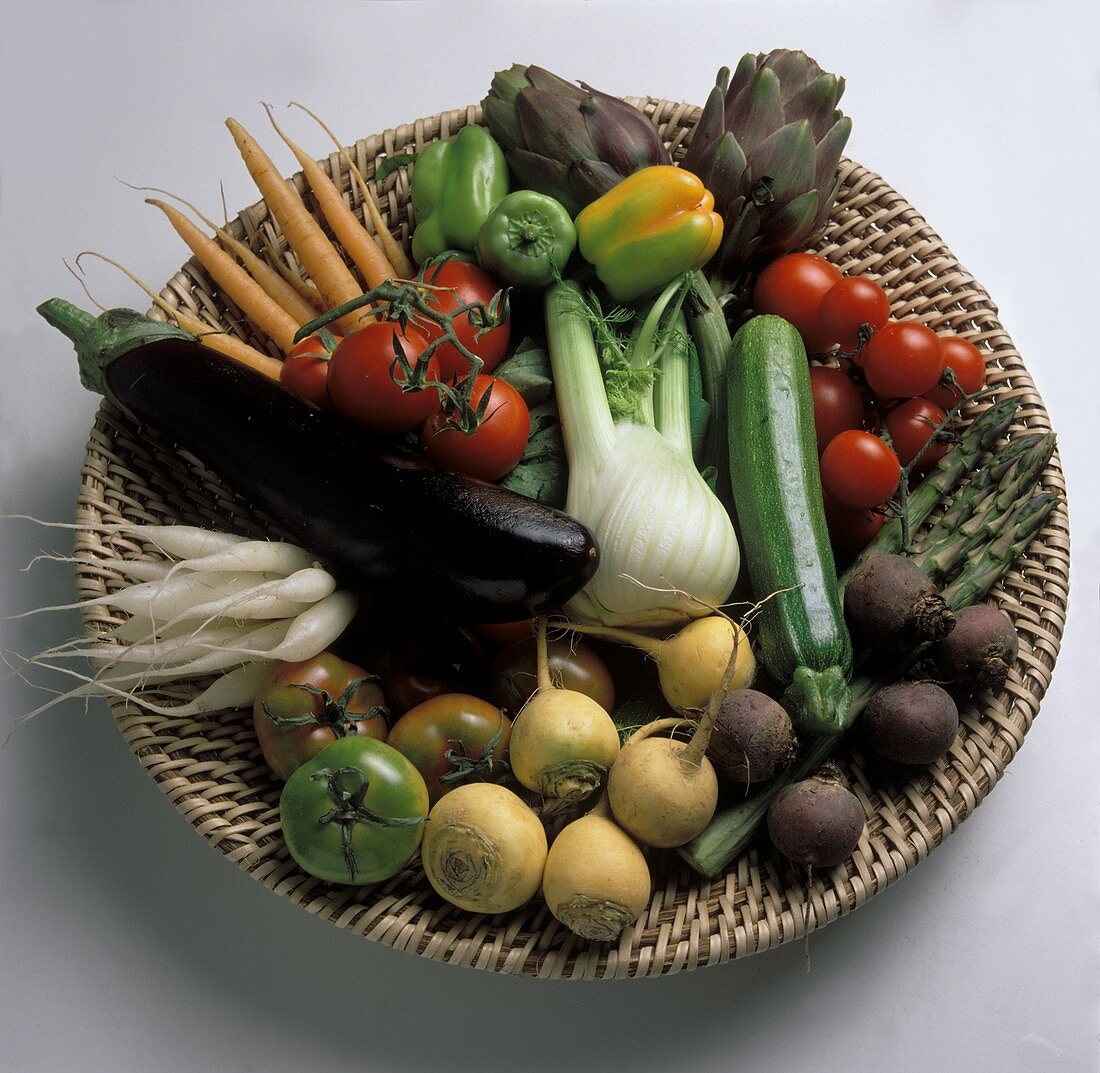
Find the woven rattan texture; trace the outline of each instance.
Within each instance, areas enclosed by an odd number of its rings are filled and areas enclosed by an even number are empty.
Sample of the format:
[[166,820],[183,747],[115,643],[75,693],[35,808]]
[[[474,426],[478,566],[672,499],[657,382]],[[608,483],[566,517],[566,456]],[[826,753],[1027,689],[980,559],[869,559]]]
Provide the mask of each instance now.
[[[850,861],[815,877],[807,896],[805,877],[763,844],[743,854],[722,879],[704,882],[670,854],[654,854],[655,890],[649,910],[616,944],[591,944],[576,938],[554,920],[538,898],[521,910],[499,917],[474,916],[450,907],[436,896],[413,865],[384,884],[360,889],[325,884],[302,873],[288,856],[279,827],[279,785],[261,760],[248,711],[232,711],[194,719],[155,715],[121,699],[112,706],[128,745],[170,801],[213,846],[270,889],[330,922],[370,939],[447,963],[542,977],[628,977],[670,974],[740,957],[785,943],[854,910],[914,867],[965,819],[991,790],[1021,745],[1050,681],[1065,621],[1069,568],[1068,520],[1061,507],[992,597],[1016,620],[1021,652],[1002,695],[984,695],[962,714],[962,730],[947,757],[915,775],[890,774],[853,752],[844,764],[868,817],[864,836]],[[911,205],[874,173],[845,160],[840,196],[818,250],[843,269],[879,279],[891,297],[893,312],[972,339],[986,354],[995,399],[1014,397],[1021,403],[1012,432],[1049,430],[1047,412],[991,300]],[[83,467],[78,520],[177,520],[251,533],[278,532],[245,507],[198,461],[104,406],[95,421]],[[379,156],[418,148],[481,118],[473,107],[417,121],[355,144],[355,163],[370,180]],[[171,304],[201,313],[266,348],[198,266],[188,261],[162,292]],[[95,562],[78,573],[80,596],[95,596],[122,582],[111,561],[155,554],[138,543],[82,531],[77,553]],[[390,227],[407,244],[412,226],[407,172],[402,168],[371,188]],[[243,211],[233,227],[266,256],[297,266],[262,203]],[[689,135],[699,111],[687,105],[634,99],[656,121],[675,152]],[[327,162],[353,207],[360,208],[346,170],[335,153]],[[1042,476],[1043,487],[1065,495],[1056,456]],[[108,609],[95,609],[86,618],[93,633],[114,622]],[[157,689],[150,699],[187,698],[196,686]]]

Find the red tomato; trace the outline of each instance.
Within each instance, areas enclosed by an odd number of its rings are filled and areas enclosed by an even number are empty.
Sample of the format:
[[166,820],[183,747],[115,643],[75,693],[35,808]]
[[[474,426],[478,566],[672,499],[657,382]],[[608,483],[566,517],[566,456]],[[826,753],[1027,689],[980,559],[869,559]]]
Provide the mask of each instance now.
[[[420,355],[427,344],[425,336],[411,326],[402,331],[394,322],[376,322],[354,332],[345,338],[336,349],[331,359],[328,380],[329,395],[336,409],[344,416],[380,433],[400,433],[414,428],[439,408],[439,393],[434,387],[412,392],[402,390],[407,378],[395,359],[395,337],[410,366],[417,367]],[[439,370],[434,358],[428,361],[427,380],[439,380]]]
[[931,329],[914,321],[893,321],[876,331],[861,353],[860,361],[870,387],[881,398],[913,397],[924,393],[936,385],[944,366],[943,348],[938,337]]
[[[437,287],[453,289],[453,294],[445,290],[433,292],[429,302],[445,314],[467,303],[481,303],[487,307],[493,298],[502,288],[493,277],[476,265],[456,260],[450,260],[429,268],[424,277],[425,282]],[[488,373],[498,365],[506,352],[510,335],[510,324],[508,320],[479,336],[469,321],[469,314],[463,314],[452,321],[452,326],[462,344],[485,362],[482,372]],[[437,358],[442,379],[446,381],[463,376],[470,371],[470,361],[449,342],[437,348],[432,357]],[[435,322],[418,322],[417,326],[431,342],[443,335],[442,329]]]
[[821,457],[821,477],[824,490],[842,504],[851,507],[869,508],[887,500],[896,492],[900,479],[900,465],[897,455],[882,439],[862,430],[849,430],[841,433],[828,444]]
[[530,416],[527,406],[517,390],[505,381],[491,376],[479,375],[474,382],[471,398],[472,409],[477,410],[485,394],[489,393],[489,402],[476,430],[468,434],[456,427],[454,417],[440,411],[428,418],[421,427],[420,442],[427,457],[444,469],[489,481],[498,480],[512,470],[518,462],[526,446],[530,428]]
[[[285,356],[280,374],[280,382],[293,394],[319,408],[331,408],[327,388],[330,359],[333,351],[327,348],[319,334],[313,334],[295,345]],[[342,337],[333,335],[333,350]]]
[[295,663],[283,663],[268,677],[257,693],[252,716],[263,757],[276,775],[284,781],[301,765],[339,737],[357,734],[385,741],[388,729],[382,692],[365,670],[328,652],[323,652],[312,659]]
[[753,292],[753,304],[756,312],[775,314],[787,320],[799,330],[810,353],[826,349],[832,344],[824,337],[818,324],[822,300],[827,292],[842,278],[840,271],[828,261],[808,253],[792,253],[781,256],[765,267],[756,280]]
[[875,537],[886,521],[885,513],[881,510],[858,507],[848,507],[838,502],[826,493],[823,498],[827,523],[831,542],[837,551],[852,552],[860,551]]
[[[886,426],[900,463],[904,466],[909,465],[930,439],[935,428],[945,420],[946,414],[942,408],[924,398],[913,398],[892,409],[886,416]],[[949,445],[941,440],[929,445],[921,456],[916,468],[920,472],[927,472],[947,451]]]
[[842,278],[827,291],[821,302],[819,319],[822,335],[845,350],[854,350],[860,342],[860,327],[865,324],[876,330],[884,326],[889,318],[890,311],[889,300],[879,284],[869,279],[854,276]]
[[470,781],[495,781],[508,770],[503,761],[509,742],[512,722],[496,707],[472,695],[451,693],[439,695],[407,711],[393,726],[387,743],[405,756],[423,775],[432,805],[455,786]]
[[[973,343],[955,336],[947,336],[941,340],[943,349],[945,369],[950,368],[953,372],[959,386],[965,394],[970,395],[982,389],[985,384],[986,374],[985,361],[982,353]],[[945,409],[953,408],[959,400],[959,396],[955,390],[937,385],[925,393],[925,397]]]
[[844,430],[861,428],[863,423],[863,398],[858,386],[840,369],[835,367],[815,366],[810,369],[810,379],[813,398],[814,419],[819,455],[831,440]]

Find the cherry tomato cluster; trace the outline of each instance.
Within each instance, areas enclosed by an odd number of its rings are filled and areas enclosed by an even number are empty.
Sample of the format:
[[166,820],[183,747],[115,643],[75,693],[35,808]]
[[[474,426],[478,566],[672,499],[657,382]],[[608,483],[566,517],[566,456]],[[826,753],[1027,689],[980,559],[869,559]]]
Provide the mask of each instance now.
[[[429,344],[443,335],[443,329],[435,323],[398,325],[389,321],[375,321],[343,338],[327,333],[317,333],[298,344],[286,355],[280,381],[294,394],[320,408],[332,410],[382,435],[398,435],[418,428],[421,448],[427,457],[442,468],[492,482],[502,478],[517,464],[526,446],[530,423],[528,408],[519,393],[509,383],[488,374],[504,359],[511,327],[506,321],[479,336],[465,313],[453,319],[452,326],[463,346],[482,359],[485,368],[473,383],[471,405],[476,412],[486,394],[490,397],[477,428],[471,433],[460,429],[457,416],[442,407],[439,389],[406,390],[409,379],[406,369],[419,374],[422,357]],[[488,305],[501,286],[477,265],[452,260],[431,265],[424,280],[435,288],[428,300],[444,314],[468,302]],[[423,371],[424,380],[448,384],[456,382],[468,372],[469,362],[454,345],[445,342],[432,352]],[[395,347],[400,349],[403,361],[396,361]]]
[[820,354],[839,346],[838,365],[816,365],[810,370],[815,422],[827,518],[833,542],[839,549],[854,550],[865,546],[885,521],[884,504],[896,494],[906,466],[917,472],[927,472],[949,448],[946,442],[932,436],[958,401],[983,389],[986,368],[981,352],[966,339],[940,336],[916,320],[891,320],[889,299],[879,283],[860,276],[845,276],[830,262],[808,253],[792,253],[776,259],[760,273],[753,290],[754,311],[782,316],[799,330],[809,354]]

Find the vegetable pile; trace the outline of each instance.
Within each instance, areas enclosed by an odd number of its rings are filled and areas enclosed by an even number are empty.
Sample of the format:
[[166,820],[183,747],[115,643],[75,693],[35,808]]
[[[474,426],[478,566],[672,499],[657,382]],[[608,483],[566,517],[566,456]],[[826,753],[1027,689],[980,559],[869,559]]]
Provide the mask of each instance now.
[[[352,197],[267,115],[303,171],[317,215],[240,122],[226,123],[301,272],[274,265],[181,200],[214,237],[173,204],[151,198],[264,348],[161,303],[176,326],[117,309],[95,317],[56,297],[39,311],[75,343],[82,381],[133,420],[197,456],[281,530],[268,541],[179,526],[97,526],[143,544],[145,557],[112,562],[127,582],[98,601],[128,619],[93,641],[52,650],[54,660],[90,656],[98,667],[74,693],[119,697],[173,716],[251,706],[258,748],[279,782],[285,843],[298,866],[326,883],[366,885],[419,869],[440,898],[469,913],[506,913],[540,896],[556,919],[583,939],[609,943],[640,924],[658,865],[674,851],[704,876],[718,876],[759,833],[797,868],[841,868],[865,835],[864,800],[844,783],[843,754],[853,738],[888,764],[935,765],[952,751],[967,690],[1003,688],[1018,651],[1010,617],[983,601],[1045,522],[1057,500],[1035,486],[1054,448],[1052,436],[1004,436],[1016,404],[985,405],[985,354],[973,342],[891,314],[891,293],[808,252],[831,213],[851,120],[837,108],[845,84],[802,53],[778,50],[721,70],[684,156],[674,161],[651,120],[622,101],[532,66],[497,73],[482,107],[486,124],[378,164],[375,177],[408,168],[415,225],[407,251],[386,228],[366,182],[344,149]],[[195,679],[203,690],[183,705],[156,698],[157,685]]]

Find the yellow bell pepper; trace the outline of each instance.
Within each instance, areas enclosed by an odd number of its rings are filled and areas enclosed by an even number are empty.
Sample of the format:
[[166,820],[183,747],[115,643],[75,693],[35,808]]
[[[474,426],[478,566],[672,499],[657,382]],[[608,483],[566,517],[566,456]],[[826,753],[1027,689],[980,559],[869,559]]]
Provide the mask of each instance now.
[[596,268],[596,273],[615,301],[628,302],[656,292],[683,273],[704,265],[717,250],[723,234],[723,218],[714,211],[714,198],[697,176],[678,167],[657,164],[631,174],[582,210],[575,220],[580,254]]

